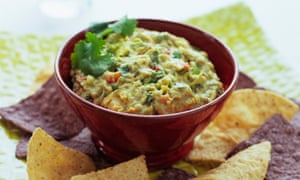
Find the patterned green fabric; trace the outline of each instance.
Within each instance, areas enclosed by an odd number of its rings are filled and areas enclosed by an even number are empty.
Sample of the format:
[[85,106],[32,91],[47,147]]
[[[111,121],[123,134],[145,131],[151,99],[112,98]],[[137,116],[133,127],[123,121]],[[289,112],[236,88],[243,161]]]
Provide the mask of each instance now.
[[185,22],[188,24],[193,25],[207,31],[221,39],[232,51],[239,63],[239,68],[254,78],[259,85],[289,97],[300,98],[300,88],[300,80],[291,69],[287,67],[283,64],[284,60],[278,59],[278,53],[268,43],[263,31],[257,23],[250,9],[245,4],[240,3],[233,6],[218,10],[207,15],[190,19]]
[[[14,34],[6,32],[0,32],[0,107],[11,105],[16,103],[30,94],[31,88],[36,76],[42,69],[44,67],[54,61],[57,52],[59,48],[63,43],[66,38],[64,37],[49,37],[33,35],[28,34],[24,35]],[[24,162],[15,158],[15,148],[19,138],[19,133],[10,124],[5,124],[0,119],[0,180],[27,179],[26,167]]]
[[[277,53],[268,43],[261,28],[257,24],[253,15],[249,8],[243,4],[240,3],[235,5],[218,10],[203,16],[190,19],[184,22],[198,27],[215,35],[227,44],[232,50],[240,65],[240,69],[254,78],[260,86],[266,87],[273,90],[290,97],[300,98],[300,87],[300,82],[287,67],[282,64],[282,61],[277,58]],[[30,89],[35,77],[42,69],[45,65],[54,61],[57,51],[67,37],[54,36],[49,37],[34,35],[14,34],[6,32],[0,32],[0,107],[11,105],[26,97],[30,94]],[[15,159],[15,147],[18,141],[18,132],[9,125],[6,125],[0,121],[0,180],[5,179],[27,179],[25,162]]]

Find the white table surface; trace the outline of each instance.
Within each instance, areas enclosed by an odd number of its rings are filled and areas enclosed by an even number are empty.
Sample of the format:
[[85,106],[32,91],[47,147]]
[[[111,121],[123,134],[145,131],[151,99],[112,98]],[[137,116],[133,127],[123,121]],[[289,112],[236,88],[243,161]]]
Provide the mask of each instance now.
[[[213,10],[238,2],[243,2],[251,8],[258,22],[264,31],[271,45],[280,52],[280,58],[297,73],[300,75],[300,19],[300,0],[206,0],[122,0],[109,0],[105,1],[101,0],[51,0],[54,1],[65,1],[74,3],[68,6],[71,8],[78,3],[87,4],[87,8],[78,16],[67,18],[60,18],[47,16],[41,10],[41,5],[45,0],[0,0],[0,31],[6,31],[18,33],[34,33],[50,35],[58,34],[59,35],[68,35],[80,30],[94,22],[117,19],[125,15],[130,17],[157,18],[179,21],[211,12]],[[67,16],[69,11],[61,10]]]

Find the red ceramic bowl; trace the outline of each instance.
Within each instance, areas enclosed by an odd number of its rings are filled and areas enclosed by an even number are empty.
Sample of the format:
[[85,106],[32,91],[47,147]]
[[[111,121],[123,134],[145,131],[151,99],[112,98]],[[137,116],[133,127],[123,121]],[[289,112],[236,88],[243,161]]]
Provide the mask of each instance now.
[[224,102],[234,89],[237,81],[238,73],[238,68],[237,63],[228,48],[213,36],[201,30],[182,24],[168,21],[148,19],[138,19],[138,27],[142,27],[151,30],[162,31],[166,31],[185,38],[194,46],[199,48],[207,52],[210,59],[214,65],[217,73],[224,85],[225,90],[223,94],[211,102],[195,109],[177,113],[162,115],[143,115],[118,112],[101,107],[90,102],[82,98],[72,91],[70,80],[70,55],[73,51],[74,46],[76,42],[85,37],[86,30],[80,32],[69,39],[61,49],[58,54],[55,64],[55,74],[58,85],[67,101],[91,131],[95,142],[99,149],[108,157],[114,160],[119,161],[127,160],[140,154],[146,155],[148,165],[152,168],[163,167],[170,165],[183,158],[192,148],[194,139],[209,123],[217,114],[221,108]]

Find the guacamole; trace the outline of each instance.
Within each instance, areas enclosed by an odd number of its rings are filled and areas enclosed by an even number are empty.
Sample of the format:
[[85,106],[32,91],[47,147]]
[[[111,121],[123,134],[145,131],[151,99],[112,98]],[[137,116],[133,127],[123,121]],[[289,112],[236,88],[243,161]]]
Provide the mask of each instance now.
[[213,65],[208,58],[206,52],[197,49],[191,46],[188,41],[183,38],[173,35],[167,32],[162,32],[152,31],[140,28],[136,28],[132,35],[128,36],[123,36],[117,33],[112,33],[104,37],[106,52],[112,55],[113,64],[106,70],[101,75],[95,76],[84,73],[79,69],[72,69],[71,74],[73,86],[73,91],[87,100],[109,109],[121,112],[152,115],[155,114],[166,114],[179,112],[191,109],[207,103],[213,100],[223,92],[223,87],[216,73]]

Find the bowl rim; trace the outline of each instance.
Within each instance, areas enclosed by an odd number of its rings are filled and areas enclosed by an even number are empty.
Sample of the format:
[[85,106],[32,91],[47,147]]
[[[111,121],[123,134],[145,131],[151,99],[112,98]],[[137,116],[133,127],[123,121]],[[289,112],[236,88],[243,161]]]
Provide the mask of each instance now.
[[[65,49],[66,45],[70,44],[71,41],[79,35],[83,33],[88,32],[88,27],[70,36],[63,44],[58,51],[55,59],[54,66],[54,74],[58,85],[63,87],[70,94],[84,104],[93,108],[99,109],[108,113],[114,114],[114,115],[130,117],[133,119],[148,119],[157,119],[161,120],[166,119],[172,119],[177,118],[184,117],[188,115],[197,113],[202,110],[214,105],[223,100],[229,95],[236,86],[238,80],[238,76],[239,72],[238,63],[230,48],[229,48],[219,39],[213,35],[201,29],[194,27],[190,25],[168,20],[157,19],[147,18],[137,18],[136,21],[144,21],[161,23],[165,23],[176,24],[177,26],[181,26],[185,28],[205,34],[214,40],[218,45],[226,50],[229,56],[232,60],[234,71],[233,79],[227,89],[220,95],[214,99],[210,102],[191,109],[179,112],[167,114],[158,114],[152,115],[136,114],[124,112],[120,112],[109,109],[93,103],[83,98],[74,92],[63,80],[60,73],[59,66],[59,61],[61,56]],[[115,21],[106,21],[109,22],[116,22]]]

